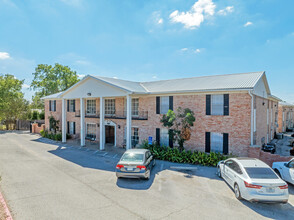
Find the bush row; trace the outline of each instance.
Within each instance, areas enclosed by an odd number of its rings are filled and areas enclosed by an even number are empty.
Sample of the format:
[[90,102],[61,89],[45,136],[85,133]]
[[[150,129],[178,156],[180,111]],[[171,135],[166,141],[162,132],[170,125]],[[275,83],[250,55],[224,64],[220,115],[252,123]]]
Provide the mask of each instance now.
[[154,143],[151,145],[148,144],[148,142],[144,142],[141,147],[143,147],[150,150],[153,155],[155,159],[163,160],[180,163],[198,164],[206,166],[217,166],[217,165],[219,161],[227,159],[233,155],[227,156],[220,153],[216,153],[212,152],[208,154],[208,153],[196,151],[185,150],[181,151],[177,148],[173,148],[161,146],[157,145],[159,144]]
[[[55,133],[57,134],[53,133],[50,133],[46,130],[41,130],[40,133],[42,137],[51,139],[57,141],[62,141],[62,133]],[[69,137],[71,136],[67,134],[67,139],[71,138]]]

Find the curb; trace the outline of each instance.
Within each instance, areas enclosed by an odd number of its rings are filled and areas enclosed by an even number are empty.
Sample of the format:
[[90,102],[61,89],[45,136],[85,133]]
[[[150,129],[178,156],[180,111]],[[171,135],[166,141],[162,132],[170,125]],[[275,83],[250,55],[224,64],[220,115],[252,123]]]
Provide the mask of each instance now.
[[13,220],[12,216],[8,208],[7,203],[6,203],[2,194],[0,190],[0,202],[4,208],[5,213],[7,217],[6,216],[6,220]]

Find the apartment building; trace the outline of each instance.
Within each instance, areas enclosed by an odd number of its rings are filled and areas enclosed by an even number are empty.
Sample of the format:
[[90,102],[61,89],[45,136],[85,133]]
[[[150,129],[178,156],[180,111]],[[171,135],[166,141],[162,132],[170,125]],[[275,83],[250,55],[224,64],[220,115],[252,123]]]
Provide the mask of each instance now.
[[294,104],[292,104],[285,102],[279,102],[278,117],[278,131],[281,132],[285,132],[289,129],[292,129],[294,126]]
[[97,148],[103,150],[106,144],[122,147],[131,148],[149,138],[165,146],[177,145],[170,140],[168,133],[168,129],[163,127],[159,119],[170,109],[175,111],[178,107],[189,108],[194,111],[196,120],[192,129],[191,139],[185,143],[185,148],[206,152],[213,152],[230,153],[241,156],[247,156],[249,145],[261,145],[272,140],[277,129],[278,121],[278,104],[280,100],[271,94],[265,72],[246,73],[208,76],[146,82],[136,82],[118,79],[88,75],[70,88],[63,92],[44,97],[45,103],[45,123],[46,129],[50,130],[50,125],[48,117],[52,115],[55,119],[59,120],[62,133],[62,141],[66,143],[66,132],[74,138],[79,139],[81,146],[85,146],[85,141],[91,141],[97,144]]

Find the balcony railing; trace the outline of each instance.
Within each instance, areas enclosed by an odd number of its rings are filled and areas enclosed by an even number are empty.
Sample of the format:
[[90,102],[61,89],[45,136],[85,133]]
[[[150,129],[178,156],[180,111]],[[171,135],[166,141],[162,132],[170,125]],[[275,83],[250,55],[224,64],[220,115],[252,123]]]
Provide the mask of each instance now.
[[[105,118],[122,119],[126,119],[127,113],[126,111],[114,111],[116,112],[111,112],[110,115],[107,111],[105,114]],[[132,120],[148,120],[148,111],[133,111],[132,114]],[[88,118],[100,118],[100,113],[96,111],[94,112],[89,112],[85,111],[85,117]],[[80,117],[80,110],[76,110],[75,115],[75,117]]]

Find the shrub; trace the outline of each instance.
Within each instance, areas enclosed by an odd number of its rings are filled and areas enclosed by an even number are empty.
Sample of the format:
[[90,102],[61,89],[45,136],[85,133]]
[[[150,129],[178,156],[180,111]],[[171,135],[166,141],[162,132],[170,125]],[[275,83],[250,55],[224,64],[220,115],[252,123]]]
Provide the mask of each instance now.
[[199,165],[210,166],[217,166],[218,162],[222,160],[224,160],[232,156],[233,155],[227,156],[220,153],[216,153],[212,152],[208,154],[208,153],[196,151],[184,150],[182,151],[177,148],[173,148],[162,146],[157,145],[159,144],[153,143],[152,145],[148,145],[148,141],[144,141],[141,146],[147,149],[149,149],[155,158],[156,159],[163,160],[180,163],[201,164]]
[[39,112],[39,118],[40,120],[44,120],[45,118],[45,114],[43,110],[40,114]]
[[42,130],[41,129],[40,133],[42,137],[46,137],[45,136],[46,131]]
[[38,120],[39,118],[39,112],[37,111],[33,111],[32,116],[32,120]]

